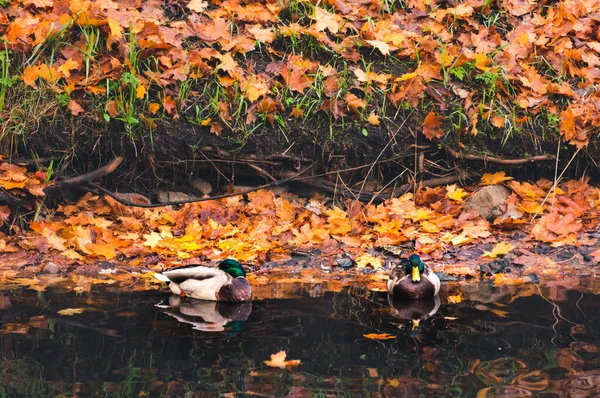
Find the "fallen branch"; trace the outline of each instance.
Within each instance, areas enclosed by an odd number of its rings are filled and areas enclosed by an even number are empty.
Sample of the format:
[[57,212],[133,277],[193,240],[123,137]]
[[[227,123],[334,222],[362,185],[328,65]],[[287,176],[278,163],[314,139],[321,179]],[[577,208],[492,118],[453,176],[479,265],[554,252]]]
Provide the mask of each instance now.
[[526,158],[510,159],[506,159],[493,156],[483,155],[484,156],[462,153],[457,151],[453,149],[448,145],[440,141],[438,143],[443,146],[447,153],[451,155],[453,158],[466,160],[481,161],[485,163],[493,163],[505,165],[519,166],[521,165],[543,161],[554,161],[555,157],[551,156],[543,155],[534,156]]
[[99,191],[110,197],[121,204],[132,207],[149,208],[153,208],[176,205],[181,205],[191,203],[195,203],[232,197],[246,194],[260,190],[281,185],[292,181],[312,168],[314,164],[288,178],[280,180],[276,180],[270,183],[246,190],[232,193],[208,197],[160,203],[150,204],[144,204],[132,202],[124,199],[118,195],[94,183],[88,182],[86,185]]

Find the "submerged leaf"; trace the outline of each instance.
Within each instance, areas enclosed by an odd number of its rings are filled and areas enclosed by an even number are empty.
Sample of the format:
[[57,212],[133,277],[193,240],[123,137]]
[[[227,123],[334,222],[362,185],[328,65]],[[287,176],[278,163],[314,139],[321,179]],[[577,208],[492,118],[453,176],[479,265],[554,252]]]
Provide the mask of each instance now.
[[367,334],[363,334],[363,336],[369,339],[380,340],[396,339],[396,336],[385,333],[378,334],[376,333],[371,333]]
[[84,309],[82,308],[67,308],[57,312],[59,315],[64,316],[71,316],[76,314],[80,314],[84,312]]
[[280,368],[283,369],[285,368],[289,370],[293,367],[301,364],[301,360],[285,360],[287,355],[283,350],[275,354],[271,354],[271,360],[267,360],[263,361],[267,366]]

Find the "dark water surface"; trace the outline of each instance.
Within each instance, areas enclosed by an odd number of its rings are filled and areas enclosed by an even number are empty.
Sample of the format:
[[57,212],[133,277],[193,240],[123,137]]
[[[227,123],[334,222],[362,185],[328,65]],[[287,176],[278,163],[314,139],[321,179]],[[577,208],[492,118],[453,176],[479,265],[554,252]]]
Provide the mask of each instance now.
[[[80,295],[50,289],[44,292],[21,289],[4,291],[0,297],[0,378],[0,396],[104,396],[127,397],[164,396],[303,396],[486,397],[600,397],[600,295],[575,290],[537,289],[540,294],[499,295],[496,287],[481,284],[479,299],[454,299],[451,305],[444,296],[436,313],[416,326],[405,318],[410,312],[435,311],[435,302],[428,308],[406,308],[405,304],[390,305],[386,294],[345,290],[339,293],[326,293],[319,297],[301,296],[288,299],[269,299],[238,306],[170,299],[175,309],[169,307],[169,295],[163,292],[127,293],[104,292],[100,289]],[[269,367],[262,362],[281,350],[287,352],[287,358],[300,360],[301,364],[289,370]],[[370,333],[396,336],[387,340],[369,339],[363,336]],[[59,310],[84,308],[80,314],[60,315]]]

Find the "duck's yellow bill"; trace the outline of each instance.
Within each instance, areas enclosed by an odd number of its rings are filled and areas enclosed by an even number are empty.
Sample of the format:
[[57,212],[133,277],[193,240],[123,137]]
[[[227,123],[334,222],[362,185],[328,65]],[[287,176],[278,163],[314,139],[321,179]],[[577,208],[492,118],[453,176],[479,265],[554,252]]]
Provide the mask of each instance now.
[[419,282],[420,280],[420,276],[419,267],[413,267],[412,270],[412,281],[415,282]]

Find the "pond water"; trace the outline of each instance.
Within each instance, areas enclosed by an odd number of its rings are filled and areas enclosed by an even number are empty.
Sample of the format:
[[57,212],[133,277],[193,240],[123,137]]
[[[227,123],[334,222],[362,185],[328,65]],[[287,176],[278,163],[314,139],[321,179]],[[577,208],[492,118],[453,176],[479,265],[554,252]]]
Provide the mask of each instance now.
[[[478,299],[455,296],[451,305],[448,298],[409,308],[406,303],[390,303],[386,294],[355,289],[315,294],[314,289],[287,299],[267,299],[239,305],[183,301],[162,291],[119,293],[96,289],[84,294],[49,289],[41,292],[22,288],[4,291],[0,297],[0,379],[0,396],[113,396],[117,397],[172,396],[280,396],[303,397],[342,395],[352,396],[437,397],[596,397],[600,395],[600,295],[568,289],[529,289],[529,293],[498,294],[500,290],[490,285],[471,286],[471,291],[479,291]],[[288,358],[301,363],[288,369],[267,366],[264,361],[283,350]],[[418,324],[406,317],[424,315]]]

